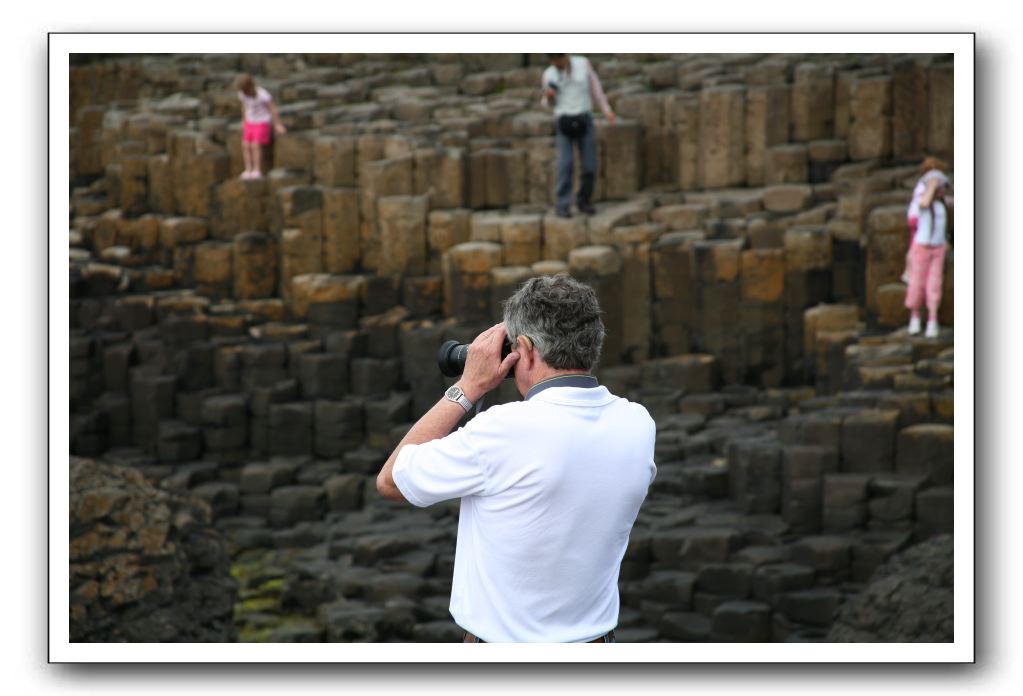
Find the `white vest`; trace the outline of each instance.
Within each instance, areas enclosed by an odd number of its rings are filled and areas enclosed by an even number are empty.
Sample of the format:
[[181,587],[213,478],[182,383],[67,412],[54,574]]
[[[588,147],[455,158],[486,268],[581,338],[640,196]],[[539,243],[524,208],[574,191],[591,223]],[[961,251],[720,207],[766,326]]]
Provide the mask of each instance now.
[[584,114],[592,113],[592,100],[590,90],[588,61],[583,56],[570,56],[570,70],[563,72],[552,65],[547,68],[544,73],[544,85],[553,84],[557,87],[553,110],[554,116]]

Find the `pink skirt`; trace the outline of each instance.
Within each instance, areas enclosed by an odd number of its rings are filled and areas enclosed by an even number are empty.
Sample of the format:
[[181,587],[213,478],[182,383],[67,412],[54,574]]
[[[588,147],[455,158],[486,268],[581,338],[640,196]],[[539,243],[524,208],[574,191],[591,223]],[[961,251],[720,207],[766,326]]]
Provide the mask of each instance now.
[[243,142],[250,143],[257,143],[261,145],[268,145],[271,141],[271,125],[269,122],[257,123],[245,122],[243,125]]

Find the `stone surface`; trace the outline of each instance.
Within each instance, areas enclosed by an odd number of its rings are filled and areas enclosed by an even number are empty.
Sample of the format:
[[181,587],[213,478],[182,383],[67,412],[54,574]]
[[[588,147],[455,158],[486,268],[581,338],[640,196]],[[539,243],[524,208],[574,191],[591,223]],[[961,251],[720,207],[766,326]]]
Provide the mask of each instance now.
[[70,463],[70,640],[76,642],[225,642],[235,640],[236,630],[231,619],[237,588],[229,574],[230,560],[223,538],[210,525],[209,508],[202,502],[156,490],[137,471],[72,457]]
[[932,484],[940,485],[952,483],[954,466],[953,453],[954,428],[950,425],[938,424],[919,424],[902,429],[898,434],[895,470],[901,473],[926,475]]
[[768,642],[770,638],[770,607],[760,602],[744,601],[729,601],[721,604],[713,612],[711,632],[711,640],[715,642]]
[[953,595],[953,544],[951,536],[944,535],[910,548],[893,557],[876,571],[863,591],[848,601],[839,612],[835,623],[828,634],[828,640],[835,642],[952,642],[954,635]]

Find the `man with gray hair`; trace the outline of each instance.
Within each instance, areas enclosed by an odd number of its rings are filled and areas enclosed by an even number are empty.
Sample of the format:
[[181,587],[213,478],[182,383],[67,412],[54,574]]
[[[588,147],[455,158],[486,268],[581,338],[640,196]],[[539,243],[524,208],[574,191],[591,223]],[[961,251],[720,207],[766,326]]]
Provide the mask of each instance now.
[[[412,428],[386,461],[377,479],[377,489],[385,498],[422,507],[453,498],[461,498],[450,608],[454,621],[466,631],[465,642],[613,642],[619,609],[618,576],[632,526],[656,472],[653,460],[655,425],[644,407],[611,394],[591,373],[599,359],[605,332],[595,291],[565,274],[530,278],[505,304],[504,321],[482,332],[471,344],[462,377]],[[510,369],[524,400],[488,408],[452,434],[451,430],[486,393],[498,386]],[[512,351],[502,359],[502,345],[510,339]]]

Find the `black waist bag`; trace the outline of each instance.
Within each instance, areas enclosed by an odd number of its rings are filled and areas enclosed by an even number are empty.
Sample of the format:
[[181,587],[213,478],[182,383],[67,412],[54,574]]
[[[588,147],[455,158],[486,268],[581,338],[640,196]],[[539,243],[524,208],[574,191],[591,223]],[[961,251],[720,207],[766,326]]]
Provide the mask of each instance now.
[[571,139],[576,139],[580,138],[586,133],[587,127],[586,120],[583,115],[570,115],[566,114],[559,117],[557,123],[559,132],[563,135]]

